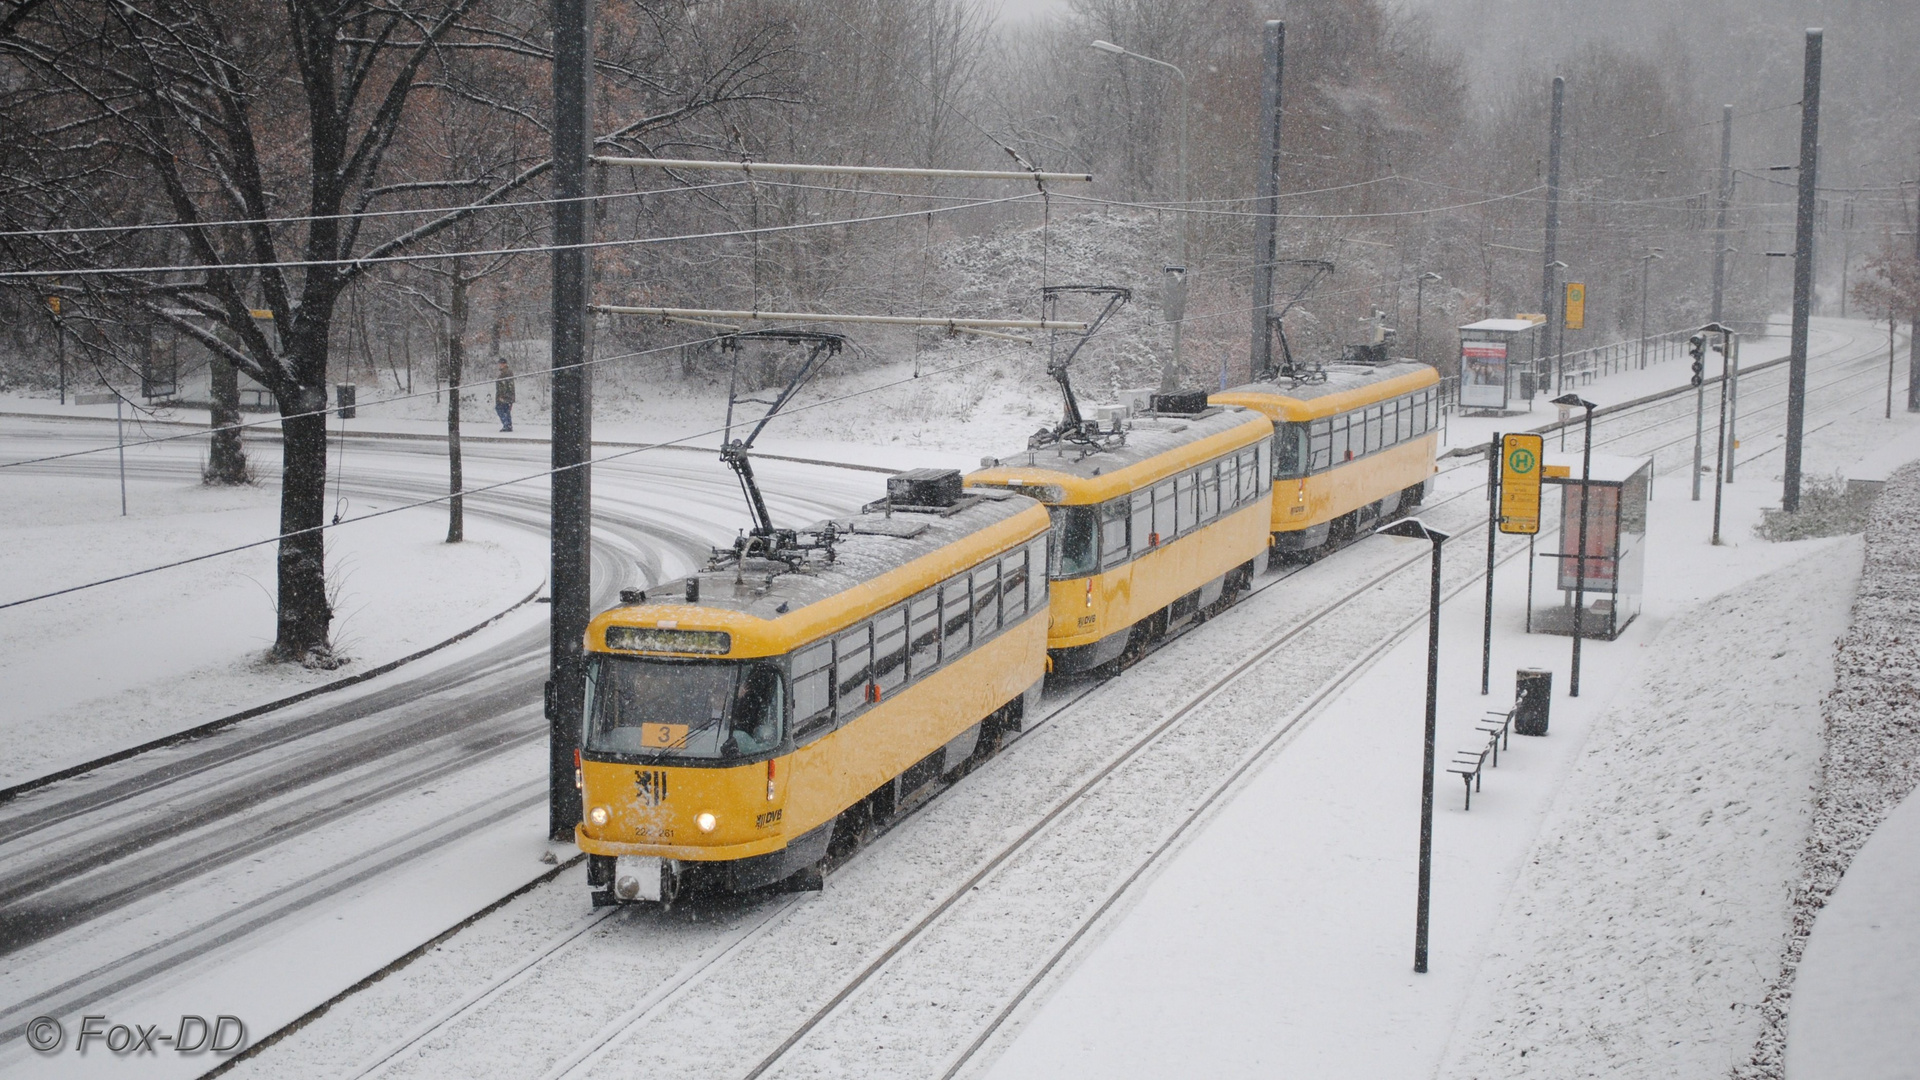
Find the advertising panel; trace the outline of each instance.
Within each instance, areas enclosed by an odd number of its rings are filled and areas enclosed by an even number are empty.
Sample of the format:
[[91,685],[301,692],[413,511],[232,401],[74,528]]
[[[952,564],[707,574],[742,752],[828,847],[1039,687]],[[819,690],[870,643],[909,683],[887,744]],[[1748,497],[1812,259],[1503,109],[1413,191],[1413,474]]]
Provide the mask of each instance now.
[[1461,346],[1461,379],[1459,400],[1462,407],[1504,409],[1508,402],[1508,348],[1505,342],[1482,340],[1463,340]]
[[[1609,593],[1616,588],[1616,557],[1619,547],[1617,534],[1620,488],[1612,485],[1588,485],[1587,498],[1588,507],[1585,555],[1585,590],[1590,593]],[[1573,557],[1579,551],[1581,486],[1577,482],[1563,487],[1561,548],[1565,554],[1559,561],[1558,588],[1571,592],[1580,586],[1577,575],[1580,561]]]
[[1584,284],[1579,282],[1568,282],[1565,286],[1565,295],[1563,307],[1565,329],[1584,329],[1584,314],[1585,292]]

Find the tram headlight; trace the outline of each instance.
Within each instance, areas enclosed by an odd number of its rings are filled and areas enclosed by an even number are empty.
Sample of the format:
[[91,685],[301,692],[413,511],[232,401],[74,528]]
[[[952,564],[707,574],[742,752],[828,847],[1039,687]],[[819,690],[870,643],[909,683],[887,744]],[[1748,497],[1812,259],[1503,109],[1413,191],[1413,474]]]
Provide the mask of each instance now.
[[608,809],[603,806],[596,806],[591,809],[588,815],[589,822],[596,827],[603,827],[608,823],[610,815]]
[[711,812],[702,812],[695,819],[697,827],[704,833],[711,833],[717,825],[717,820]]
[[640,886],[637,878],[630,876],[621,876],[615,884],[614,891],[619,898],[631,900],[638,896]]

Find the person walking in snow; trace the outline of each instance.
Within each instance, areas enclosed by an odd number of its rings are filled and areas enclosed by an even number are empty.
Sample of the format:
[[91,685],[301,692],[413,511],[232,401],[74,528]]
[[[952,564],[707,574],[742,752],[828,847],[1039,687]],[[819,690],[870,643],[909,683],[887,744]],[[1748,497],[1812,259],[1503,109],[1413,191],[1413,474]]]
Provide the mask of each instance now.
[[498,372],[495,386],[496,411],[501,422],[501,432],[512,432],[512,407],[516,399],[514,379],[508,361],[503,358],[498,361]]

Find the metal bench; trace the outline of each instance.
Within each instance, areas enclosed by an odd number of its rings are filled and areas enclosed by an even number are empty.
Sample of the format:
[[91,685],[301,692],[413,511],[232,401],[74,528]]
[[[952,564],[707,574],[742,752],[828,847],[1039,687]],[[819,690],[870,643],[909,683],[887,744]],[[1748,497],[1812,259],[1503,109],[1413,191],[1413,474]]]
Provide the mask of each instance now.
[[1499,752],[1507,748],[1510,737],[1510,732],[1514,714],[1517,710],[1517,708],[1504,711],[1496,710],[1489,710],[1485,719],[1475,723],[1476,730],[1488,735],[1492,752],[1492,765],[1497,768],[1499,764]]
[[1462,777],[1465,789],[1465,809],[1471,811],[1471,795],[1479,788],[1483,766],[1492,750],[1493,743],[1490,739],[1488,744],[1476,750],[1469,749],[1456,752],[1453,761],[1448,767],[1448,771]]

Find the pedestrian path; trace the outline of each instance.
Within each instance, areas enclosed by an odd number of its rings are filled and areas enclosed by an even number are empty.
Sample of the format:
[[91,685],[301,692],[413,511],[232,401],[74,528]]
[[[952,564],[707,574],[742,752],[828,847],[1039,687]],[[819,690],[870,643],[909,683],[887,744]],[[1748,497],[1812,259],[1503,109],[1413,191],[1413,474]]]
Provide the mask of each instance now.
[[1881,825],[1857,856],[1815,922],[1795,982],[1786,1042],[1785,1073],[1789,1080],[1817,1080],[1844,1077],[1848,1080],[1892,1080],[1915,1077],[1920,1061],[1920,906],[1920,793],[1910,794]]

